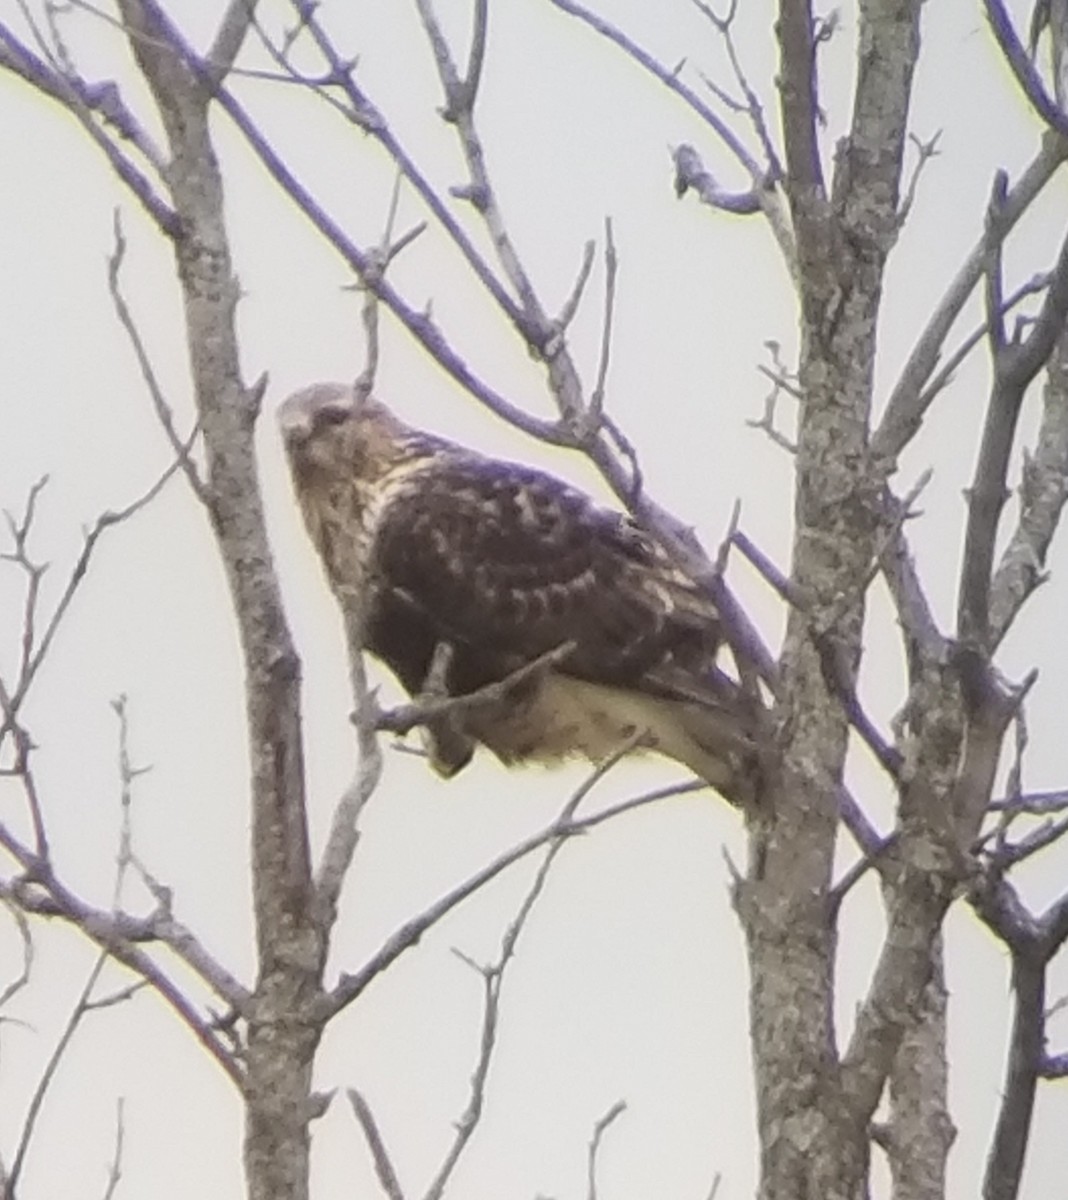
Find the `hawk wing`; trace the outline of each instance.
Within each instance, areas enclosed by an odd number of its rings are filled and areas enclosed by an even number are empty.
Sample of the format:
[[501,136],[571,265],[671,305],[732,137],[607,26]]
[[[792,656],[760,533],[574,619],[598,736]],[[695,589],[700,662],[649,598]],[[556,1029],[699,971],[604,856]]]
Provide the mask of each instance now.
[[680,761],[738,804],[753,796],[754,713],[739,689],[715,664],[721,624],[714,605],[628,517],[601,509],[580,492],[539,471],[487,459],[403,424],[388,408],[342,384],[315,384],[289,397],[278,413],[295,487],[307,525],[343,609],[357,592],[365,646],[392,669],[411,694],[423,691],[436,648],[445,642],[451,650],[444,680],[431,681],[451,695],[469,694],[568,642],[575,646],[565,661],[509,687],[504,697],[442,714],[428,723],[431,763],[442,775],[455,774],[480,742],[506,763],[559,761],[578,756],[600,762],[637,734],[644,747]]
[[[599,508],[578,491],[537,470],[444,451],[429,466],[416,472],[383,514],[374,537],[372,572],[375,582],[372,620],[391,644],[393,659],[405,640],[422,660],[427,654],[426,628],[461,651],[450,691],[470,691],[571,640],[576,648],[557,669],[583,680],[641,689],[682,699],[715,703],[720,698],[711,680],[719,634],[719,619],[713,603],[677,570],[657,544],[624,515]],[[420,686],[417,668],[397,669],[407,687]]]

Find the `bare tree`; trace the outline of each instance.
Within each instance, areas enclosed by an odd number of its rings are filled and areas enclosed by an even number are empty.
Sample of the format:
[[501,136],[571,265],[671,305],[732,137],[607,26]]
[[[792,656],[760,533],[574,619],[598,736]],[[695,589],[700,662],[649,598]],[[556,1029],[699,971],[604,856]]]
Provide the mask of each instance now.
[[[779,568],[737,520],[713,555],[645,490],[638,451],[608,403],[619,258],[611,224],[586,247],[570,294],[554,309],[512,229],[480,124],[480,92],[492,51],[488,0],[474,0],[464,41],[443,24],[431,0],[414,1],[462,165],[463,181],[444,188],[413,155],[365,82],[359,54],[316,3],[231,0],[203,49],[159,0],[116,0],[114,11],[79,2],[19,7],[18,22],[0,23],[0,68],[76,120],[170,253],[181,296],[195,423],[181,429],[121,283],[126,237],[117,223],[109,276],[112,299],[171,451],[170,465],[127,505],[90,525],[66,580],[47,604],[36,549],[44,481],[9,518],[6,564],[21,580],[22,614],[4,622],[17,647],[0,680],[2,772],[21,797],[21,813],[0,823],[6,865],[0,895],[25,950],[1,1000],[18,995],[32,975],[35,920],[76,927],[101,955],[29,1104],[16,1147],[4,1161],[5,1195],[17,1196],[39,1109],[72,1036],[91,1010],[152,988],[232,1081],[244,1108],[247,1193],[256,1200],[308,1197],[311,1124],[332,1102],[312,1086],[317,1049],[329,1024],[449,912],[519,860],[542,850],[542,862],[492,962],[469,961],[483,986],[480,1046],[463,1113],[423,1195],[444,1197],[481,1118],[508,966],[555,858],[570,837],[693,785],[660,789],[588,814],[579,808],[615,758],[568,798],[556,818],[413,916],[359,966],[330,981],[327,964],[366,806],[380,779],[380,734],[407,731],[441,712],[440,699],[384,711],[369,690],[352,632],[351,678],[358,761],[316,862],[309,837],[300,661],[287,623],[267,529],[254,439],[268,380],[244,374],[236,318],[239,293],[225,203],[221,122],[359,282],[366,345],[358,388],[374,387],[381,355],[379,319],[384,310],[473,401],[535,440],[580,452],[634,514],[717,599],[742,689],[766,711],[759,799],[744,813],[749,859],[732,884],[750,972],[749,1010],[763,1200],[869,1196],[873,1143],[884,1152],[898,1200],[944,1198],[951,1143],[943,932],[949,906],[965,899],[1010,953],[1014,1009],[1005,1082],[983,1187],[987,1200],[1019,1195],[1038,1083],[1068,1075],[1068,1061],[1048,1046],[1047,972],[1068,936],[1068,891],[1033,913],[1013,874],[1068,832],[1068,794],[1024,789],[1025,704],[1038,672],[1009,679],[1000,666],[1005,640],[1040,583],[1068,492],[1068,234],[1029,281],[1011,285],[1005,248],[1068,160],[1067,0],[1037,5],[1028,48],[1000,0],[985,0],[989,36],[1017,80],[1039,147],[1015,178],[992,162],[987,211],[963,214],[975,243],[926,319],[883,404],[875,383],[889,264],[938,143],[909,133],[915,71],[921,60],[921,0],[863,0],[846,14],[817,15],[808,0],[781,0],[775,23],[778,116],[746,72],[738,43],[743,13],[693,1],[708,40],[673,68],[600,13],[570,0],[544,0],[571,20],[575,39],[596,34],[650,85],[668,89],[745,184],[724,187],[692,144],[673,148],[674,191],[719,213],[767,222],[798,301],[797,364],[775,349],[763,369],[773,388],[759,426],[793,457],[794,525],[789,565]],[[226,576],[242,661],[250,772],[255,970],[246,980],[177,916],[170,889],[137,856],[128,816],[135,780],[119,701],[123,827],[112,903],[85,900],[54,850],[26,703],[108,532],[154,502],[172,476],[182,477],[205,514]],[[986,348],[989,365],[978,452],[967,496],[953,621],[942,622],[908,540],[925,477],[910,485],[900,468],[967,359]],[[320,202],[255,105],[285,90],[339,118],[397,174],[384,234],[367,244]],[[424,228],[447,240],[509,333],[538,366],[554,415],[538,417],[491,385],[438,319],[397,282],[396,260],[417,254]],[[885,924],[874,970],[846,1037],[835,1026],[840,916],[868,876],[879,881]],[[884,585],[896,614],[906,689],[870,713],[862,701],[861,654],[875,637],[868,596]],[[347,1093],[385,1196],[401,1198],[405,1147],[388,1143],[368,1096],[355,1086]],[[829,151],[820,75],[823,57],[851,35],[856,75],[840,138]],[[90,78],[72,47],[80,29],[104,23],[133,59],[136,81]],[[782,603],[786,636],[772,649],[737,594],[743,562],[752,565]],[[576,314],[590,307],[597,261],[604,281],[598,355],[589,387],[572,344]],[[880,824],[846,761],[861,747],[893,798],[891,819]],[[625,1106],[617,1102],[595,1123],[588,1147],[588,1196],[598,1196],[598,1154]],[[708,44],[718,47],[732,78],[712,81],[692,64]],[[1041,378],[1038,429],[1022,451],[1021,410]],[[99,971],[112,959],[134,980],[100,996]],[[120,1188],[124,1129],[121,1107],[106,1195]],[[398,194],[418,200],[420,223],[397,233]],[[151,902],[137,909],[122,886],[132,873]],[[979,328],[961,333],[973,295],[984,300]],[[1002,520],[1013,483],[1018,494],[1011,522]]]

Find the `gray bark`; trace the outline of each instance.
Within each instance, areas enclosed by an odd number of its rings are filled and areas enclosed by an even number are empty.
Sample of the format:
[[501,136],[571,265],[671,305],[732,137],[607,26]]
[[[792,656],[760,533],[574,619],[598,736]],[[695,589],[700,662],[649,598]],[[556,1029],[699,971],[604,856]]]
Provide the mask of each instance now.
[[889,1091],[891,1118],[880,1141],[890,1164],[893,1200],[942,1200],[946,1195],[947,1157],[957,1134],[948,1109],[948,1068],[946,1038],[947,995],[943,972],[942,938],[938,938],[932,948],[932,975],[917,1004],[914,1019],[904,1032],[892,1068]]
[[[877,322],[884,264],[895,237],[901,165],[913,69],[919,49],[919,2],[861,4],[859,74],[851,132],[840,148],[831,193],[825,186],[818,152],[813,14],[808,5],[785,1],[779,9],[780,91],[786,146],[787,192],[796,235],[803,336],[792,580],[811,605],[790,615],[782,666],[783,683],[777,714],[779,774],[768,789],[761,818],[752,823],[750,869],[738,896],[751,973],[751,1019],[762,1157],[761,1200],[813,1197],[848,1200],[867,1195],[869,1152],[868,1125],[880,1092],[851,1096],[839,1062],[833,1018],[833,970],[837,938],[828,900],[848,732],[847,713],[829,686],[814,630],[829,640],[852,673],[857,667],[864,616],[864,586],[880,521],[878,480],[868,465],[867,446]],[[911,980],[910,1001],[926,981],[926,976]]]

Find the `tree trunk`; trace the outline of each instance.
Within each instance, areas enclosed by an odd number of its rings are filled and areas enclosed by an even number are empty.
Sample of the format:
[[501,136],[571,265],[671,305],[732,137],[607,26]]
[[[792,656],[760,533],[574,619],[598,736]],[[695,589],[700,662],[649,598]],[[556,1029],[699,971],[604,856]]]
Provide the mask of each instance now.
[[810,4],[784,0],[779,8],[780,92],[786,152],[786,187],[796,239],[802,336],[794,543],[790,578],[806,605],[791,611],[782,663],[782,688],[776,713],[778,777],[768,781],[760,813],[750,822],[750,869],[737,894],[751,974],[750,1017],[757,1085],[763,1200],[857,1200],[868,1195],[869,1123],[882,1086],[852,1094],[841,1069],[832,1015],[836,933],[830,890],[849,724],[834,677],[855,678],[863,628],[866,585],[881,519],[881,480],[867,455],[872,385],[883,269],[897,232],[899,183],[913,68],[919,51],[919,0],[861,3],[858,33],[858,76],[852,128],[838,148],[832,193],[826,191],[819,149],[816,65],[819,44]]
[[[173,242],[182,292],[192,379],[206,453],[210,514],[228,579],[243,655],[250,766],[253,897],[259,973],[246,1013],[248,1036],[245,1079],[247,1188],[250,1200],[308,1200],[311,1069],[324,1018],[318,1010],[326,935],[316,926],[305,808],[299,664],[284,615],[266,531],[253,437],[262,390],[242,383],[235,318],[239,289],[232,267],[225,218],[222,181],[210,134],[208,114],[213,89],[202,64],[191,60],[181,36],[156,0],[122,0],[121,9],[133,52],[151,89],[167,134],[170,159],[166,177],[179,223]],[[251,13],[234,10],[232,54],[236,53]]]

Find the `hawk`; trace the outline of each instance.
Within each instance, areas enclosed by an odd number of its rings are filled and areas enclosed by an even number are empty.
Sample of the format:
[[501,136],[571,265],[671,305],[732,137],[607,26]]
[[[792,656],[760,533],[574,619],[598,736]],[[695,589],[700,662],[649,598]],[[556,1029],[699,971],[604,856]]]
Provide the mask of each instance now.
[[488,457],[407,425],[382,403],[340,383],[316,383],[297,392],[282,403],[278,417],[298,504],[343,612],[360,611],[363,647],[386,664],[411,696],[423,695],[434,664],[444,664],[438,695],[463,696],[508,679],[518,670],[561,646],[567,653],[508,685],[493,702],[466,704],[427,724],[431,766],[447,778],[463,768],[481,743],[506,764],[559,761],[577,756],[601,762],[629,739],[685,765],[734,802],[743,802],[752,785],[753,722],[737,685],[715,665],[722,629],[714,603],[628,515],[600,507],[586,495],[545,472]]

